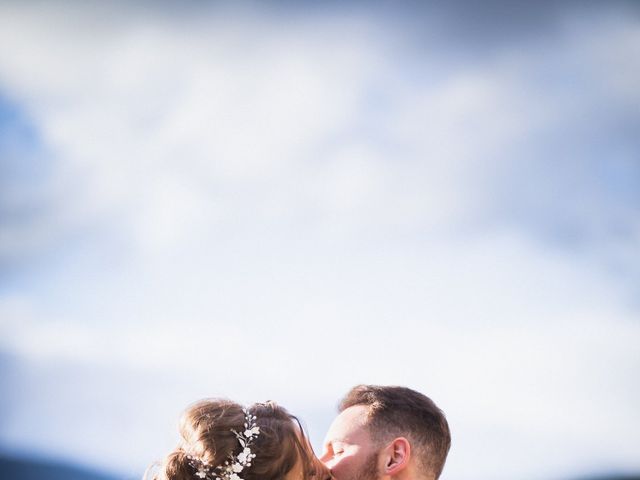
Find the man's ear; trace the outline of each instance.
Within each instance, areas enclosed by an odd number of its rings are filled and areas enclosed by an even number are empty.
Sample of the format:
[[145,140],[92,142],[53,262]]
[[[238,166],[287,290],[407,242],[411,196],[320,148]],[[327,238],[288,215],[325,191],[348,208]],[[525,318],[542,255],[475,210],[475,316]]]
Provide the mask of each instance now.
[[408,440],[404,437],[397,437],[384,448],[384,463],[383,468],[384,475],[392,476],[398,474],[409,465],[411,454],[411,446]]

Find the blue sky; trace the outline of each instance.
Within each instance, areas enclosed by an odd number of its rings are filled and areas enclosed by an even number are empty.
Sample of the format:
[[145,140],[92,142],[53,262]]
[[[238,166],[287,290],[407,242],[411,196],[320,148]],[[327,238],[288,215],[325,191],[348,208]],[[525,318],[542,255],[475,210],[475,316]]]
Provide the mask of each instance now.
[[56,456],[134,474],[173,445],[179,410],[200,397],[221,395],[247,402],[275,398],[305,420],[318,449],[341,394],[359,382],[405,384],[431,395],[448,415],[455,439],[444,479],[552,479],[605,471],[638,471],[639,340],[640,128],[640,20],[634,3],[568,3],[419,5],[415,3],[279,3],[269,9],[252,2],[229,7],[205,3],[124,5],[4,2],[0,7],[0,289],[1,448]]

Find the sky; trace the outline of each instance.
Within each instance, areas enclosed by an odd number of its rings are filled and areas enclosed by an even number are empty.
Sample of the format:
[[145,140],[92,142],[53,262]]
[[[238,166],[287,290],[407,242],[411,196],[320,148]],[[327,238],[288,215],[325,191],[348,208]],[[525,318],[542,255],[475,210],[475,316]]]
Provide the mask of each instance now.
[[454,439],[442,479],[560,479],[607,472],[640,472],[640,348],[640,8],[634,2],[451,2],[148,2],[6,2],[0,2],[0,449],[63,459],[135,477],[177,443],[176,420],[189,402],[222,395],[244,403],[274,399],[304,420],[317,452],[342,394],[357,383],[407,385],[430,396],[446,413]]

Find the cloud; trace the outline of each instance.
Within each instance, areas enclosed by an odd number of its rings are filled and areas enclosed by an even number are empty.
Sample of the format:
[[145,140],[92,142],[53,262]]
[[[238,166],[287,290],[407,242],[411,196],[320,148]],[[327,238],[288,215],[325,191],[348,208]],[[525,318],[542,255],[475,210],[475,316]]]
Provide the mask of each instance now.
[[[614,99],[618,105],[638,101],[624,83],[626,64],[613,60],[609,72],[599,68],[603,53],[637,30],[630,22],[598,25],[584,21],[570,23],[556,34],[561,46],[550,55],[546,43],[538,42],[523,54],[505,48],[470,64],[444,60],[436,47],[411,54],[410,39],[390,41],[397,30],[366,17],[329,15],[303,18],[296,28],[273,29],[287,18],[271,14],[212,16],[206,22],[187,13],[174,22],[162,8],[152,12],[88,6],[72,11],[12,4],[6,7],[5,40],[19,39],[21,49],[4,51],[2,81],[35,123],[55,165],[50,183],[58,218],[37,220],[48,226],[59,223],[75,231],[99,218],[138,252],[162,251],[188,237],[208,235],[216,239],[252,225],[316,229],[315,233],[369,236],[372,228],[435,232],[467,223],[470,217],[495,216],[498,221],[521,219],[519,226],[563,238],[562,222],[583,238],[591,229],[610,230],[609,224],[589,226],[598,209],[603,216],[629,202],[624,199],[611,206],[616,192],[600,191],[600,171],[635,177],[639,174],[623,150],[604,163],[575,148],[599,124],[599,105]],[[615,221],[635,233],[634,212],[626,210]],[[554,130],[572,125],[567,142],[558,139]],[[616,130],[617,109],[608,115],[606,131]],[[563,80],[570,74],[579,81],[577,90]],[[546,169],[553,168],[562,175],[550,180]],[[65,29],[77,17],[82,29]],[[469,44],[458,40],[451,48],[460,50]],[[637,143],[629,138],[620,143],[634,149]],[[598,97],[585,105],[581,99],[597,93]],[[614,58],[628,58],[632,52],[622,52]],[[583,195],[596,195],[585,205]],[[560,156],[549,150],[560,145]],[[576,180],[576,172],[588,168]]]
[[[41,178],[13,175],[1,206],[20,220],[0,226],[0,255],[15,265],[0,298],[1,348],[24,375],[9,382],[2,409],[12,414],[0,433],[1,443],[45,448],[55,444],[58,453],[133,469],[171,445],[169,422],[188,401],[214,392],[245,400],[276,398],[295,411],[308,412],[316,446],[339,395],[355,382],[404,383],[431,394],[447,410],[457,438],[447,472],[452,477],[498,478],[574,473],[581,468],[639,468],[632,447],[602,446],[602,438],[621,438],[629,446],[639,444],[633,421],[639,393],[630,380],[637,376],[637,312],[629,307],[638,273],[637,209],[632,202],[639,172],[632,160],[638,140],[618,129],[623,118],[637,122],[633,55],[637,24],[612,14],[605,22],[554,14],[550,40],[530,33],[507,42],[483,37],[476,45],[434,27],[434,43],[425,43],[406,16],[348,15],[338,9],[310,15],[243,9],[174,11],[163,9],[9,3],[0,7],[0,43],[16,47],[0,51],[0,89],[35,136],[14,134],[19,158],[48,167]],[[120,418],[140,449],[116,442]],[[53,396],[49,410],[40,410],[35,399]],[[31,216],[15,205],[34,205]],[[608,269],[623,264],[626,274]]]
[[[566,259],[526,249],[516,239],[489,239],[485,243],[428,250],[430,259],[416,253],[379,253],[375,268],[369,254],[332,258],[342,264],[338,272],[325,258],[271,270],[260,264],[247,279],[231,265],[197,279],[187,277],[189,271],[171,270],[183,280],[179,291],[171,280],[133,277],[137,290],[129,282],[109,286],[98,293],[109,300],[109,307],[72,308],[43,303],[28,319],[18,301],[4,308],[3,319],[11,307],[16,321],[6,326],[2,346],[35,364],[29,377],[35,381],[53,365],[59,367],[50,374],[68,376],[83,385],[85,374],[74,364],[99,373],[105,391],[118,391],[118,408],[104,404],[104,415],[119,415],[121,407],[131,409],[125,418],[144,407],[144,398],[168,383],[180,387],[166,391],[155,415],[131,420],[139,429],[157,432],[159,422],[168,427],[156,439],[146,438],[147,450],[123,451],[116,441],[104,456],[112,468],[140,469],[153,452],[171,443],[173,431],[166,422],[192,399],[217,393],[248,400],[275,398],[296,411],[311,412],[306,418],[317,446],[337,398],[352,384],[360,381],[409,384],[432,395],[446,410],[457,438],[448,471],[453,478],[464,478],[469,472],[469,462],[487,478],[513,475],[526,471],[548,474],[600,467],[615,458],[619,468],[635,468],[633,452],[618,448],[603,454],[601,439],[616,436],[632,446],[637,439],[632,426],[639,392],[628,384],[637,368],[638,325],[630,311],[610,306],[616,289]],[[63,431],[79,439],[94,431],[109,439],[110,431],[78,404],[94,390],[90,382],[85,393],[70,401],[87,420]],[[96,456],[92,442],[62,444],[54,424],[46,435],[68,455]],[[562,454],[548,455],[543,469],[528,458],[532,445],[541,442]],[[138,400],[121,398],[122,380],[117,371],[134,378],[150,378],[133,391]],[[56,383],[41,385],[40,393],[60,397],[58,414],[65,416],[66,396]],[[4,441],[28,443],[29,435],[15,433],[11,423],[4,429]],[[41,417],[32,410],[12,408],[17,425],[28,414],[33,421]],[[483,459],[474,457],[477,435],[483,437]],[[147,298],[126,308],[127,294]],[[491,451],[507,455],[512,461],[497,462]],[[576,440],[576,448],[565,449],[566,442]],[[84,290],[75,293],[90,303]],[[587,465],[582,458],[593,454]]]

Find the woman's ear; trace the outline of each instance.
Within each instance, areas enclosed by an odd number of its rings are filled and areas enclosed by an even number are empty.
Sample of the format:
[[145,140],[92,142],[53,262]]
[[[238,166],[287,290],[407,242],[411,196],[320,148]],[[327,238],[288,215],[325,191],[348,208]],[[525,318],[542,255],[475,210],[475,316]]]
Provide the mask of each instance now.
[[384,448],[384,475],[394,476],[398,474],[408,466],[411,455],[411,446],[408,440],[404,437],[397,437]]

